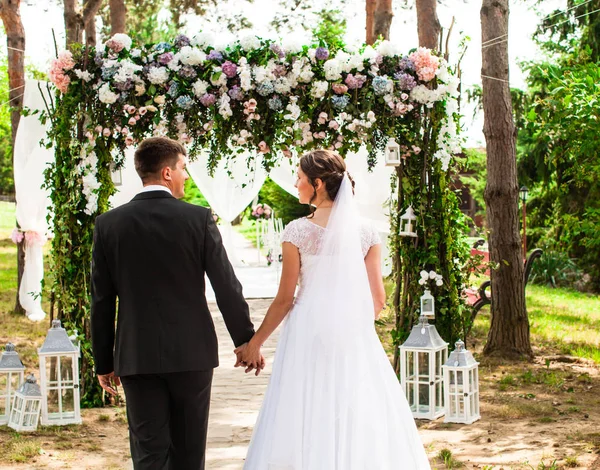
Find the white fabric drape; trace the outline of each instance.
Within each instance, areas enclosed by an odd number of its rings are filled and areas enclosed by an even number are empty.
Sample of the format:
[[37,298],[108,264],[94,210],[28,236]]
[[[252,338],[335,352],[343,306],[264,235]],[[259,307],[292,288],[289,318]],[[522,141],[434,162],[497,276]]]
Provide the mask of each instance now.
[[116,187],[117,192],[110,198],[109,203],[111,208],[115,208],[128,202],[143,189],[143,185],[135,169],[134,162],[135,147],[127,147],[125,151],[125,161],[121,171],[121,176],[122,184]]
[[235,266],[241,264],[236,254],[231,235],[231,222],[249,205],[259,192],[266,179],[266,173],[257,158],[249,169],[247,162],[250,155],[246,153],[237,154],[233,159],[228,162],[224,160],[220,161],[212,177],[207,172],[208,153],[202,153],[195,162],[190,162],[187,166],[190,175],[214,212],[223,220],[224,224],[220,227],[223,238],[223,242],[231,262]]
[[[43,278],[43,248],[48,231],[46,216],[50,205],[49,192],[43,188],[45,167],[54,159],[54,151],[40,145],[40,141],[45,137],[48,126],[40,123],[38,115],[21,116],[14,147],[14,177],[16,197],[16,218],[21,230],[25,233],[25,260],[24,271],[18,298],[29,319],[39,321],[46,317],[41,305],[41,285]],[[46,83],[28,79],[26,83],[23,105],[32,110],[45,110],[45,105],[40,91],[41,87],[49,103]]]
[[297,159],[281,158],[281,159],[277,166],[270,171],[269,176],[273,182],[274,182],[291,195],[297,197],[298,195],[295,185],[297,177],[297,166],[298,164]]

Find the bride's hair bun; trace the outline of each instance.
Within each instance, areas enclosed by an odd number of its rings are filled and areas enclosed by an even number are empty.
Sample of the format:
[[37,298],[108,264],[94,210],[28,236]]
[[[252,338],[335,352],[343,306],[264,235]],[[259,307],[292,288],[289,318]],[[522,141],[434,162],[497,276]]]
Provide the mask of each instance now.
[[[303,155],[300,160],[300,167],[302,171],[307,177],[310,183],[316,187],[316,179],[321,179],[324,184],[329,197],[333,201],[336,197],[343,180],[344,174],[348,174],[354,192],[355,183],[351,176],[346,172],[346,164],[343,158],[335,151],[323,149],[315,149]],[[316,198],[316,188],[310,202]]]

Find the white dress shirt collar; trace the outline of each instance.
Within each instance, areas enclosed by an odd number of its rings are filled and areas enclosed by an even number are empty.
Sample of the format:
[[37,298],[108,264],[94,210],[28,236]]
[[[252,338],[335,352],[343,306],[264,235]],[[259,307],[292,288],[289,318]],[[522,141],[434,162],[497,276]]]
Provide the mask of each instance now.
[[141,193],[160,190],[165,191],[172,195],[172,194],[171,190],[167,187],[162,185],[148,185],[143,187],[143,189],[139,192]]

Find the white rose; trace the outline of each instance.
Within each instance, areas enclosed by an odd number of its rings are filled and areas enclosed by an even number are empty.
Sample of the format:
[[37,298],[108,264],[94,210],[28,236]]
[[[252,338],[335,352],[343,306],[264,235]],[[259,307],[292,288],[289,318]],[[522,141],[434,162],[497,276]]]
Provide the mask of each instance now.
[[92,78],[91,74],[87,71],[83,71],[79,69],[74,69],[74,73],[75,73],[77,77],[85,82],[89,82]]
[[164,104],[166,100],[164,95],[157,95],[159,96],[155,96],[154,101],[155,103],[160,105]]

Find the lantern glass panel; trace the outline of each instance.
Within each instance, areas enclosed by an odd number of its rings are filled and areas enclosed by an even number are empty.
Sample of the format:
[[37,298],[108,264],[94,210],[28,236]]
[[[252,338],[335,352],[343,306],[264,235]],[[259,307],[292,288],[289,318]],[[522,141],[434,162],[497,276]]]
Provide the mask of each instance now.
[[57,356],[51,356],[46,359],[46,368],[47,388],[49,389],[58,387],[59,367],[59,362]]
[[423,298],[421,304],[422,308],[422,312],[420,312],[424,315],[429,315],[433,313],[433,303],[432,299],[428,298]]
[[438,378],[442,377],[442,366],[444,362],[443,355],[443,351],[439,351],[437,352],[436,353],[436,365],[435,370],[436,378]]
[[429,396],[430,398],[429,391],[429,383],[419,383],[419,395],[418,399],[419,403],[418,412],[426,413],[429,412],[430,407]]
[[440,409],[444,407],[442,406],[443,402],[443,382],[439,381],[440,382],[437,382],[435,387],[436,393],[436,409]]
[[59,395],[57,389],[52,390],[48,390],[47,395],[47,410],[49,415],[55,413],[60,413],[59,404]]
[[410,380],[414,381],[415,379],[415,353],[412,351],[407,351],[406,355],[407,369],[407,379]]
[[415,390],[416,384],[412,382],[408,382],[407,387],[407,396],[408,402],[412,412],[416,411],[415,392]]
[[65,389],[61,390],[62,394],[62,410],[63,414],[74,415],[75,406],[74,401],[74,393],[73,389]]
[[61,384],[65,387],[73,387],[73,358],[64,356],[60,358]]
[[429,383],[429,354],[426,352],[417,352],[418,365],[418,369],[419,381],[421,382],[425,381],[425,382]]

